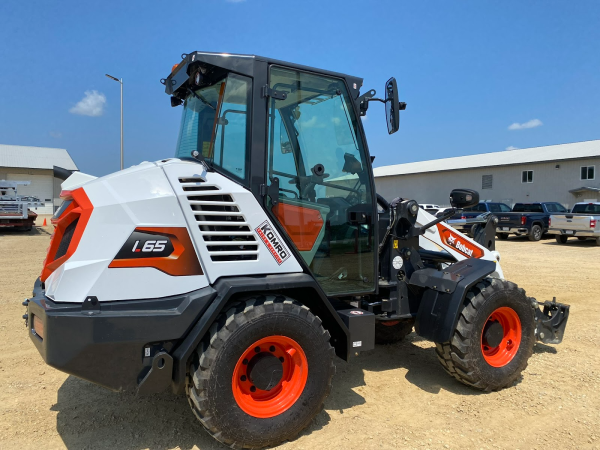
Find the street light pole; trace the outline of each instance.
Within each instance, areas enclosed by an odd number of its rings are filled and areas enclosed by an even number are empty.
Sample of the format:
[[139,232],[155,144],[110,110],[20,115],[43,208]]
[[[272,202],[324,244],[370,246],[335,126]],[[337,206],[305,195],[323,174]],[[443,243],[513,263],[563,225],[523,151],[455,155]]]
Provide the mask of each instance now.
[[120,124],[121,128],[120,141],[120,151],[121,149],[120,158],[120,169],[123,170],[124,168],[124,164],[123,141],[123,80],[112,76],[107,74],[104,74],[109,78],[120,83],[120,87],[121,101],[120,105],[121,119]]

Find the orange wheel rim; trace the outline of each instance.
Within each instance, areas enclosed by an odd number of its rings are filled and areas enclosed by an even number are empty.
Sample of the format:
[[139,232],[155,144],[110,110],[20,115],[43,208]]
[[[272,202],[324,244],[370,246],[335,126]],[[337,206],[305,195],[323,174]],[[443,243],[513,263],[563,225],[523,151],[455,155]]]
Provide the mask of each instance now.
[[[514,358],[520,346],[522,332],[521,327],[521,323],[518,315],[511,307],[500,307],[493,312],[488,318],[482,330],[481,343],[481,347],[484,358],[488,364],[494,367],[503,367],[510,363]],[[495,327],[497,332],[502,334],[495,337],[495,341],[500,341],[491,343],[486,340],[486,331],[490,327]],[[499,323],[501,330],[497,327]]]
[[[234,369],[232,380],[232,389],[234,398],[241,409],[251,416],[259,418],[268,418],[276,416],[288,410],[300,397],[305,387],[308,375],[308,362],[302,347],[294,340],[285,336],[269,336],[253,343],[241,355]],[[264,385],[264,373],[260,373],[261,367],[263,368],[266,360],[272,373],[282,374],[280,378],[274,384],[266,387],[260,383],[259,379]],[[280,367],[276,364],[272,361],[279,361]]]

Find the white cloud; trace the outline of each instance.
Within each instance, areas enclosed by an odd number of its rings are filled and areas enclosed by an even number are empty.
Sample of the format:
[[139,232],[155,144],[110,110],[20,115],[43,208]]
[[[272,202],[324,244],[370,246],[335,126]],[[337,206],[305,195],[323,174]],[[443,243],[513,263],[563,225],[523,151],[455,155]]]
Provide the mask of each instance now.
[[508,151],[512,150],[516,150],[520,148],[513,146],[509,146],[504,149]]
[[57,139],[62,137],[62,133],[57,131],[50,131],[50,136]]
[[84,97],[73,107],[68,111],[73,114],[95,117],[101,116],[104,112],[104,108],[106,104],[106,95],[95,90],[91,91],[86,91]]
[[508,130],[517,130],[533,128],[543,125],[542,121],[538,119],[533,119],[523,123],[516,123],[516,122],[512,124],[508,127]]

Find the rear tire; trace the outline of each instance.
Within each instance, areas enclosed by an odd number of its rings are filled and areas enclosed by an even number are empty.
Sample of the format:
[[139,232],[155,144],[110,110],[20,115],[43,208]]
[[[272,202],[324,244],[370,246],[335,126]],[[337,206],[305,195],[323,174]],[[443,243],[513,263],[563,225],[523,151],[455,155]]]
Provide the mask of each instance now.
[[543,234],[541,226],[537,225],[533,225],[528,236],[529,240],[534,241],[538,241],[542,238],[542,234]]
[[310,312],[307,307],[284,296],[267,295],[254,297],[235,305],[219,316],[194,355],[186,385],[186,391],[191,408],[201,423],[215,439],[233,448],[259,448],[276,445],[293,438],[320,412],[331,388],[331,381],[335,371],[333,360],[335,353],[330,343],[330,333],[323,328],[321,320]]
[[568,237],[564,235],[556,235],[555,238],[556,242],[560,244],[566,244],[568,240]]
[[409,320],[391,321],[377,321],[375,325],[375,343],[383,345],[388,344],[392,344],[403,340],[406,336],[412,332],[414,324],[414,319],[407,319]]
[[595,242],[597,246],[600,246],[600,237],[599,237],[595,239]]
[[578,237],[576,238],[580,241],[584,241],[588,238],[584,237]]
[[507,233],[498,233],[497,236],[500,240],[507,240],[509,238],[509,234]]
[[468,292],[465,305],[459,317],[458,323],[450,341],[443,343],[436,343],[436,350],[439,360],[446,372],[462,383],[484,391],[499,390],[513,384],[527,366],[528,360],[532,354],[535,338],[535,315],[531,304],[524,292],[513,283],[496,279],[486,279],[478,284]]

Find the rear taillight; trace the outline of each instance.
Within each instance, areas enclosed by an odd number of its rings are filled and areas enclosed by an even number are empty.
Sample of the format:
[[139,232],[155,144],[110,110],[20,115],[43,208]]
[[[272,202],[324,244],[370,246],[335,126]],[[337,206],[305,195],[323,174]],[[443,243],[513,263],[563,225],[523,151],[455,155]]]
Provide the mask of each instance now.
[[464,215],[462,215],[461,218],[463,220],[465,220],[467,217]]
[[590,219],[590,228],[595,228],[596,226],[596,219]]
[[549,221],[549,228],[551,225],[551,219],[550,217],[548,223]]
[[75,251],[92,212],[93,207],[82,187],[70,192],[70,199],[67,195],[63,205],[66,205],[59,215],[55,215],[52,221],[55,226],[55,230],[51,238],[49,247],[40,277],[42,282],[45,282],[49,275],[71,257]]
[[42,320],[37,316],[36,315],[32,315],[32,319],[33,324],[32,331],[39,337],[43,340],[44,338],[44,324]]
[[526,223],[526,218],[527,217],[523,216],[521,218],[521,225],[525,225]]

